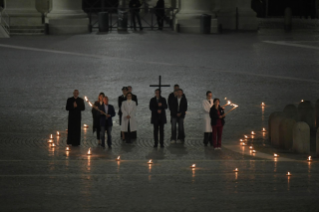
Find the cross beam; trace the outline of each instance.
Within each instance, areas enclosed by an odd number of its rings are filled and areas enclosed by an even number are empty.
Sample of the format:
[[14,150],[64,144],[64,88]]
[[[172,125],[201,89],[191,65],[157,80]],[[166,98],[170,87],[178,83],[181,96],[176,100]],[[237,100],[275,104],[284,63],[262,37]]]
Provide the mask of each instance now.
[[159,76],[159,84],[157,85],[150,85],[150,87],[158,87],[161,92],[161,88],[164,87],[170,87],[170,85],[162,85],[161,76]]

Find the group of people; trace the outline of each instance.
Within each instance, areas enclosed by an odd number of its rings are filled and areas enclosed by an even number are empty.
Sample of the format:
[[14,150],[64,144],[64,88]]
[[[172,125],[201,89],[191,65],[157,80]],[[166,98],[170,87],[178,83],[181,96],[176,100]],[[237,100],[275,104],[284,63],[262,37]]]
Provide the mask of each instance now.
[[[164,126],[167,122],[166,111],[167,107],[170,111],[171,135],[171,143],[179,141],[184,144],[185,139],[184,120],[186,116],[188,105],[186,97],[182,89],[176,84],[173,92],[169,95],[167,100],[161,96],[161,89],[155,89],[155,96],[150,100],[149,107],[151,111],[151,124],[153,124],[154,147],[164,147]],[[224,106],[220,106],[220,101],[218,98],[212,99],[212,92],[207,91],[206,98],[202,103],[204,111],[204,143],[206,147],[209,143],[216,149],[221,149],[221,142],[222,132],[225,120]],[[96,132],[98,144],[105,148],[106,144],[110,148],[112,148],[112,130],[113,122],[112,118],[116,115],[115,110],[113,105],[109,104],[109,98],[101,91],[97,100],[92,107],[93,125],[93,133]],[[121,139],[129,144],[137,138],[137,124],[136,111],[138,104],[137,96],[132,93],[132,86],[122,87],[122,95],[118,97],[118,107],[119,123],[121,126]],[[81,111],[85,110],[84,100],[79,97],[79,91],[75,90],[72,97],[67,100],[66,110],[69,110],[68,129],[68,136],[67,143],[75,146],[80,145],[81,131]]]
[[[139,16],[140,8],[142,5],[140,1],[141,0],[130,0],[129,5],[129,6],[131,13],[131,20],[133,25],[133,29],[136,30],[136,19],[138,23],[141,31],[143,30],[140,15]],[[155,14],[157,19],[158,27],[159,30],[162,30],[164,25],[165,11],[165,5],[164,0],[158,0],[156,5],[154,8]]]

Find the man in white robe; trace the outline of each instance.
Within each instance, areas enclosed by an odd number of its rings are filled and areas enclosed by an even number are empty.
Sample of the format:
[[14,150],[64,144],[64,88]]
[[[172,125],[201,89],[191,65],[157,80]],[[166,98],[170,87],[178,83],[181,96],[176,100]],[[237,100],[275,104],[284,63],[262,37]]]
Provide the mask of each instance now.
[[204,117],[203,115],[204,121],[203,129],[204,131],[204,145],[207,146],[209,142],[212,146],[212,132],[211,119],[209,114],[210,110],[214,103],[213,104],[212,93],[211,91],[207,91],[206,94],[206,99],[202,101],[202,105],[204,112]]
[[121,131],[124,132],[125,136],[125,139],[127,143],[131,143],[131,139],[132,137],[131,133],[136,131],[137,129],[136,110],[136,102],[134,101],[132,101],[132,94],[128,92],[126,96],[127,100],[123,102],[122,103],[121,109],[122,113],[122,120]]

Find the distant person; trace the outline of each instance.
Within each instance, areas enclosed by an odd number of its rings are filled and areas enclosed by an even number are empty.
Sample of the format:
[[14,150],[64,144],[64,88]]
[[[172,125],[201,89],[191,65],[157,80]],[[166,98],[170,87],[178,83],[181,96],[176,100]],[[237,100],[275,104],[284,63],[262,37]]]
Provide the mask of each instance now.
[[68,129],[67,144],[74,146],[76,146],[80,145],[81,137],[81,112],[85,110],[85,106],[84,101],[82,98],[78,97],[79,95],[79,91],[74,89],[73,96],[74,97],[68,98],[66,106],[66,110],[69,111],[68,122]]
[[102,104],[103,106],[103,99],[105,95],[103,92],[101,92],[98,97],[98,100],[94,103],[94,107],[92,107],[92,110],[91,110],[93,118],[93,134],[96,131],[98,143],[98,145],[101,145],[100,134],[101,130],[100,125],[100,112],[93,108],[95,107],[99,108]]
[[[109,104],[109,100],[107,96],[104,96],[103,99],[103,104],[98,106],[99,110],[100,110],[104,112],[106,114],[101,114],[100,112],[100,136],[102,143],[101,145],[104,149],[105,145],[105,133],[107,133],[107,142],[108,148],[112,148],[112,134],[111,136],[113,123],[112,119],[115,115],[115,111],[113,105],[111,105]],[[106,116],[104,115],[107,114]]]
[[158,0],[156,6],[154,8],[155,10],[155,14],[157,18],[158,29],[161,30],[163,30],[165,15],[165,4],[164,0]]
[[220,100],[217,98],[214,99],[214,104],[211,108],[210,110],[210,114],[212,130],[212,137],[213,145],[214,149],[221,149],[221,143],[223,127],[225,123],[224,117],[225,118],[224,110],[220,105]]
[[[132,86],[128,86],[128,93],[129,91],[132,95],[132,101],[135,101],[136,103],[136,107],[138,105],[138,101],[137,96],[132,93],[133,89]],[[135,131],[131,133],[131,138],[133,139],[137,139],[137,131]]]
[[122,103],[122,105],[121,109],[123,114],[122,119],[121,131],[124,132],[126,143],[131,143],[132,137],[132,132],[135,132],[137,129],[136,110],[136,102],[132,100],[132,95],[131,93],[127,93],[127,100]]
[[168,105],[170,110],[171,110],[171,106],[175,100],[175,99],[177,95],[177,90],[179,89],[179,85],[177,83],[176,85],[175,83],[173,92],[169,94],[168,99]]
[[155,92],[155,97],[150,100],[150,104],[149,107],[152,112],[151,118],[151,122],[153,125],[154,129],[153,134],[154,132],[154,143],[155,141],[154,147],[157,148],[158,146],[158,132],[160,132],[160,145],[162,149],[164,146],[164,126],[167,122],[165,109],[166,111],[167,107],[166,99],[162,97],[160,89],[156,89]]
[[129,7],[131,11],[131,18],[133,25],[134,30],[136,31],[136,25],[135,18],[137,19],[140,29],[142,32],[143,28],[141,23],[140,14],[139,15],[141,4],[139,0],[130,0],[129,5]]
[[[123,87],[122,90],[123,95],[122,93],[122,95],[118,97],[118,106],[119,110],[118,114],[119,116],[119,125],[121,125],[122,119],[122,113],[121,108],[123,100],[124,101],[126,101],[126,96],[128,92],[128,88],[127,87]],[[121,132],[120,138],[121,137],[123,141],[124,139],[124,133]]]
[[211,108],[214,104],[212,97],[212,93],[211,91],[207,91],[206,94],[206,100],[205,98],[202,102],[202,104],[204,112],[204,117],[203,115],[204,121],[204,141],[203,141],[205,146],[207,146],[209,142],[211,146],[213,146],[212,137],[212,128],[210,114],[210,110]]
[[[176,138],[182,142],[184,142],[185,138],[184,123],[184,118],[185,118],[188,105],[187,104],[187,100],[183,95],[183,90],[181,89],[179,89],[175,91],[176,93],[176,97],[172,103],[171,104],[173,105],[170,105],[171,109],[171,130],[172,134],[171,138],[172,142],[176,142]],[[178,138],[177,135],[177,130],[176,125],[178,125]]]

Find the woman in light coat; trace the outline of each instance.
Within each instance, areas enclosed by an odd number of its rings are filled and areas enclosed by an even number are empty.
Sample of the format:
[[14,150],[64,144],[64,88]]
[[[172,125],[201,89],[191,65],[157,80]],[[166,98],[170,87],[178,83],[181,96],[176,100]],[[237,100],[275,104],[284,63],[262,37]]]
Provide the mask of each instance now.
[[212,97],[212,93],[211,91],[207,91],[206,94],[206,99],[202,101],[202,105],[204,112],[204,117],[203,115],[204,121],[203,120],[204,127],[203,125],[204,135],[204,141],[203,141],[205,146],[207,146],[209,142],[211,146],[212,144],[213,146],[212,139],[212,131],[210,114],[210,110],[214,103],[213,102]]
[[121,131],[124,132],[126,142],[129,143],[131,143],[131,133],[136,131],[137,130],[136,111],[136,102],[134,101],[132,101],[132,95],[129,91],[126,96],[127,100],[123,102],[122,103],[121,109],[122,113],[122,118]]

